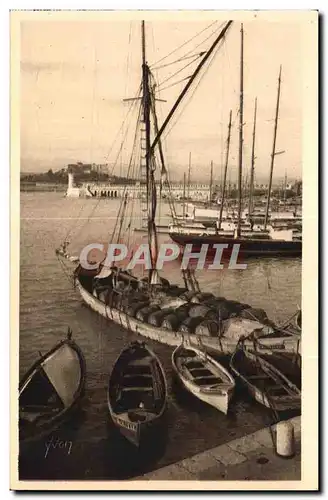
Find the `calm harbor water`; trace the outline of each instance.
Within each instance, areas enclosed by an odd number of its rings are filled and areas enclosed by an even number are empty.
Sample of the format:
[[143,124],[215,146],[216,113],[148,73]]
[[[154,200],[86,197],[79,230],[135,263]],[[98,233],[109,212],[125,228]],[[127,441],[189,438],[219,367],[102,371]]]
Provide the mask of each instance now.
[[[108,378],[115,360],[124,346],[137,337],[100,317],[84,306],[69,277],[58,261],[54,251],[69,233],[72,253],[78,253],[87,243],[107,241],[118,211],[119,200],[101,200],[65,199],[62,193],[21,193],[20,289],[20,377],[37,358],[39,350],[44,353],[63,337],[70,325],[75,339],[83,350],[87,364],[87,388],[81,410],[72,423],[68,423],[47,439],[34,445],[20,460],[20,475],[22,479],[110,479],[133,476],[166,465],[255,430],[270,422],[271,417],[265,409],[251,401],[242,391],[237,393],[228,417],[172,388],[171,347],[149,342],[162,361],[167,376],[169,388],[168,433],[149,454],[140,455],[115,433],[109,421],[106,398]],[[248,262],[247,270],[199,270],[197,276],[203,290],[265,309],[269,317],[277,322],[282,322],[292,315],[301,303],[301,259],[256,259]],[[166,277],[173,282],[182,282],[178,269],[179,263],[167,267]],[[161,206],[161,224],[167,223],[168,205]],[[168,235],[161,235],[161,241],[169,241]],[[136,226],[141,224],[136,218]]]

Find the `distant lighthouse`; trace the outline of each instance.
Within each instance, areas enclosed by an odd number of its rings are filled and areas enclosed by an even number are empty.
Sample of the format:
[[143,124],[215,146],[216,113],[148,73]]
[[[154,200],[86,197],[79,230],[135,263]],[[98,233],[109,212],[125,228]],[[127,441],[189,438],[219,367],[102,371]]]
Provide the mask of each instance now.
[[68,175],[68,189],[70,189],[74,187],[74,174],[71,172],[69,172]]
[[72,171],[68,171],[68,185],[66,193],[67,198],[68,197],[79,197],[80,195],[80,189],[76,187],[74,187],[74,175]]

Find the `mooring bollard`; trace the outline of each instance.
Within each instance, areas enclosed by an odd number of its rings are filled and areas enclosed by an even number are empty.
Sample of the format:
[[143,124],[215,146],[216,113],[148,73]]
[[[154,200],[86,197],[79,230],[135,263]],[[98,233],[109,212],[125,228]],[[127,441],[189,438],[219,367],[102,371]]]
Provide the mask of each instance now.
[[276,424],[276,454],[284,458],[290,458],[294,456],[295,451],[294,428],[291,422],[282,421]]

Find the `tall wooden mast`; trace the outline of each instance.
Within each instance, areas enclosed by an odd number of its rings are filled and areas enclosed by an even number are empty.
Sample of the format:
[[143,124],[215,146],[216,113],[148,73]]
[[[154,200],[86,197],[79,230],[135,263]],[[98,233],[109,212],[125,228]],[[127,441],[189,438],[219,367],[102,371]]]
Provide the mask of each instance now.
[[277,129],[279,113],[280,97],[281,82],[281,78],[282,66],[280,66],[278,81],[278,85],[277,98],[275,118],[274,131],[273,143],[271,157],[270,173],[269,180],[266,209],[264,225],[264,230],[266,229],[267,225],[269,210],[272,185],[272,180],[274,164],[274,161],[276,153],[276,145]]
[[145,139],[146,152],[145,150],[146,168],[147,196],[148,206],[148,222],[147,226],[148,238],[148,242],[150,251],[151,263],[151,268],[149,272],[149,284],[155,284],[157,280],[156,264],[158,252],[158,245],[155,221],[156,212],[157,196],[153,165],[153,157],[151,153],[151,136],[150,123],[151,101],[150,85],[149,81],[150,77],[150,71],[146,59],[145,21],[142,21],[141,26],[142,52],[142,85],[143,93],[142,97],[143,111],[143,120],[145,124]]
[[149,69],[146,62],[146,53],[145,30],[145,23],[146,22],[142,21],[141,26],[142,50],[142,87],[143,95],[142,93],[143,115],[143,120],[145,124],[146,153],[145,156],[146,164],[147,186],[147,193],[149,197],[149,181],[150,161],[150,157],[149,153],[150,149],[150,104],[149,81]]
[[244,35],[243,24],[241,24],[241,46],[240,69],[240,94],[239,125],[239,147],[238,170],[238,212],[237,233],[237,237],[240,237],[241,223],[242,199],[242,176],[243,154],[243,109],[244,87],[244,73],[243,68],[244,60],[243,62],[244,54]]
[[232,110],[230,110],[228,129],[227,143],[226,148],[226,153],[225,162],[224,175],[222,191],[222,195],[221,202],[219,220],[218,226],[218,230],[222,229],[221,228],[223,209],[225,199],[226,185],[227,173],[229,158],[230,144],[231,130],[232,114]]
[[209,195],[209,203],[211,203],[212,199],[213,183],[213,161],[211,161],[210,172],[210,178]]
[[191,175],[191,152],[189,152],[189,157],[188,172],[187,189],[187,201],[189,202],[190,195],[190,191]]
[[185,219],[186,205],[186,174],[184,171],[183,178],[183,219]]
[[250,183],[249,200],[248,217],[250,217],[253,211],[253,198],[254,182],[254,178],[255,156],[255,141],[256,129],[257,107],[257,98],[255,98],[254,113],[253,129],[252,144],[251,165]]
[[287,170],[285,170],[284,188],[284,211],[286,211],[286,203],[287,187]]

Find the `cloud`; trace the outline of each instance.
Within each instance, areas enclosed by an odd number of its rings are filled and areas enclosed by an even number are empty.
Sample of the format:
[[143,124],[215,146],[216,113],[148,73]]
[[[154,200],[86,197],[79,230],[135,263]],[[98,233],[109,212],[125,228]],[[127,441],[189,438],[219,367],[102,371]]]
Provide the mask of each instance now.
[[55,62],[36,62],[24,60],[20,62],[21,71],[23,72],[33,74],[33,73],[46,72],[51,73],[57,71],[63,71],[72,70],[74,71],[79,70],[83,70],[85,69],[83,65],[79,65],[75,63],[68,63],[63,61]]
[[52,63],[48,62],[40,63],[42,62],[36,63],[28,61],[21,61],[21,71],[25,72],[32,73],[43,71],[55,71],[60,69],[62,64],[58,63]]

